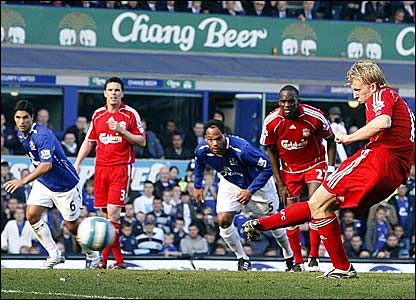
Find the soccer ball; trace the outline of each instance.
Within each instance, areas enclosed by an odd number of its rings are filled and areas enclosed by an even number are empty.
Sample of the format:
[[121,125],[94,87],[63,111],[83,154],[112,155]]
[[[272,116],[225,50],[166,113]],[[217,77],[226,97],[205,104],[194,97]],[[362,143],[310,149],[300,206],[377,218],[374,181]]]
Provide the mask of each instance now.
[[107,246],[112,244],[115,240],[116,236],[115,228],[106,218],[100,217],[95,216],[86,218],[79,224],[77,235],[77,239],[80,244],[84,247],[91,250],[98,251],[102,250]]

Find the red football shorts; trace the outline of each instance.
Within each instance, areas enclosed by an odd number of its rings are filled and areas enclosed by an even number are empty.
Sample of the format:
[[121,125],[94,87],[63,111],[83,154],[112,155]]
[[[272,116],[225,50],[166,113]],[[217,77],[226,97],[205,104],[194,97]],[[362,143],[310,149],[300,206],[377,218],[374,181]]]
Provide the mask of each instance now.
[[108,203],[109,204],[120,206],[124,206],[127,196],[130,179],[131,165],[127,164],[122,165],[106,166],[96,166],[94,174],[94,208],[106,208]]
[[324,180],[326,172],[326,162],[322,162],[315,165],[309,169],[303,172],[295,173],[290,173],[283,171],[280,173],[283,181],[288,189],[291,196],[289,199],[298,197],[302,194],[304,185],[311,182],[317,182],[321,183]]
[[401,184],[406,180],[408,175],[406,169],[407,167],[398,159],[394,157],[390,151],[379,149],[365,150],[358,151],[352,156],[343,161],[337,171],[327,178],[322,184],[329,192],[337,197],[337,201],[341,208],[350,208],[357,215],[364,214],[371,206],[384,200],[390,196],[397,188]]

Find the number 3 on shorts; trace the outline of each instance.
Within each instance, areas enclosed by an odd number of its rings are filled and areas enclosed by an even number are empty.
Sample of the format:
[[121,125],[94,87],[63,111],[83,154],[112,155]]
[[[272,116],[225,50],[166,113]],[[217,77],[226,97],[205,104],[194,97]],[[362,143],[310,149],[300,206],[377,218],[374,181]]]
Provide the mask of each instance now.
[[126,197],[126,191],[127,190],[123,189],[122,188],[121,193],[120,199],[123,203],[125,201]]

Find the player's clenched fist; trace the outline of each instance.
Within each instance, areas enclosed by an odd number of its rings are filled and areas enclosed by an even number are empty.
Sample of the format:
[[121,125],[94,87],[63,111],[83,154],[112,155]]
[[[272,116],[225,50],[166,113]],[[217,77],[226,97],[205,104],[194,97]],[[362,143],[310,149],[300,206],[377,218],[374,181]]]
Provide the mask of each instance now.
[[341,143],[344,144],[349,144],[348,137],[350,136],[347,134],[342,132],[338,132],[337,134],[336,132],[335,138],[335,142],[341,144]]

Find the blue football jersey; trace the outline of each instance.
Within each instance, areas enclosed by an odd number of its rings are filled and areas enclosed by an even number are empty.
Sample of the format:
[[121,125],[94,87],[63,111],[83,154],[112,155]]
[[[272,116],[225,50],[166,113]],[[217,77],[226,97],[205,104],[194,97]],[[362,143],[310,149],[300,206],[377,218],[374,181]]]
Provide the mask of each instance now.
[[225,179],[243,189],[248,189],[253,194],[265,185],[272,175],[272,169],[268,157],[260,151],[255,148],[247,141],[237,136],[231,135],[226,136],[226,149],[223,156],[217,156],[212,153],[206,141],[201,142],[195,149],[195,168],[194,172],[195,178],[194,186],[198,189],[202,188],[203,173],[207,164],[221,174]]
[[70,190],[76,186],[79,181],[79,177],[73,165],[69,161],[65,155],[60,143],[54,134],[47,127],[33,123],[32,127],[29,133],[28,137],[24,138],[21,131],[17,131],[18,138],[32,162],[32,164],[36,167],[42,162],[52,162],[52,169],[38,178],[37,180],[54,192],[65,192]]

